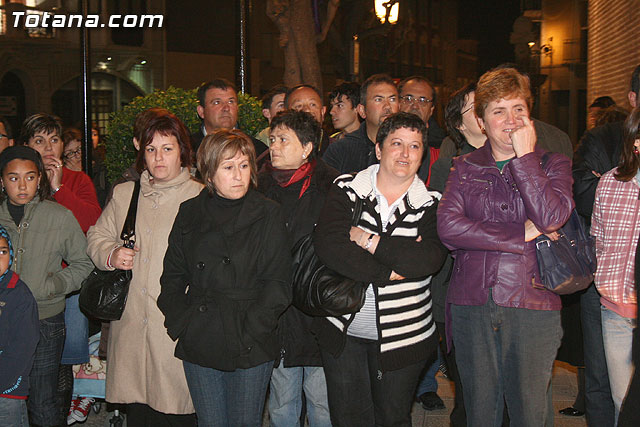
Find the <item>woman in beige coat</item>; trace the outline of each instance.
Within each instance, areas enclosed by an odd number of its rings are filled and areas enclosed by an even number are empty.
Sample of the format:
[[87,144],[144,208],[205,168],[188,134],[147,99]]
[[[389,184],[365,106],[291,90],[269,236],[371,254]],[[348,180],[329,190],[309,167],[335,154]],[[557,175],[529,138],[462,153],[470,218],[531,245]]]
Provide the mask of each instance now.
[[153,114],[139,142],[134,140],[139,151],[136,163],[137,170],[142,172],[140,180],[141,185],[136,222],[136,246],[133,250],[123,247],[120,235],[134,187],[134,182],[126,182],[115,187],[112,198],[96,224],[88,232],[88,253],[97,267],[108,270],[116,268],[133,271],[127,303],[121,320],[112,322],[107,353],[108,363],[106,389],[106,399],[110,402],[127,404],[128,425],[140,426],[175,425],[195,425],[194,410],[180,360],[174,357],[175,344],[168,335],[164,326],[164,318],[156,303],[160,290],[160,277],[169,234],[181,203],[199,194],[203,186],[191,178],[189,171],[191,152],[187,130],[177,117],[165,111]]

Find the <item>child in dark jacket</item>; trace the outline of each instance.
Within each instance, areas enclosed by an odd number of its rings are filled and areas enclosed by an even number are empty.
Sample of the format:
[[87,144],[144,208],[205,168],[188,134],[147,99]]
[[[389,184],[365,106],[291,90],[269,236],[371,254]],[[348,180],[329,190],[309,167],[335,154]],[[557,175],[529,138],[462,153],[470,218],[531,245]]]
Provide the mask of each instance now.
[[26,403],[29,388],[29,374],[31,370],[34,358],[35,350],[39,340],[39,326],[38,313],[36,301],[26,284],[19,278],[18,274],[10,270],[13,259],[13,250],[10,237],[5,228],[0,225],[0,404],[0,426],[8,426],[29,427]]

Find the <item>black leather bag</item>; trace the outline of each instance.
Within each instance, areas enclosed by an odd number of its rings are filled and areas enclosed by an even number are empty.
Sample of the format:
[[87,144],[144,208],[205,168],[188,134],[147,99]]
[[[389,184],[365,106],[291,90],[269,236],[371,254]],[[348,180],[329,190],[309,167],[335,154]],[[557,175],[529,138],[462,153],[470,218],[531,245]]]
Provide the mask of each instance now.
[[[120,270],[106,271],[95,268],[83,282],[79,297],[79,307],[87,315],[102,321],[120,320],[125,307],[132,275],[131,270]],[[140,186],[140,182],[136,181],[129,208],[120,237],[124,242],[123,246],[133,249],[135,241],[135,223]]]
[[537,259],[543,287],[559,295],[571,294],[587,288],[593,280],[596,267],[595,247],[594,238],[587,233],[583,221],[574,208],[567,223],[557,231],[561,235],[557,241],[553,241],[543,234],[536,239]]
[[[293,261],[293,305],[308,315],[324,317],[329,316],[339,316],[358,312],[364,304],[367,285],[362,282],[348,278],[332,270],[323,264],[315,253],[311,234],[303,237],[297,242],[292,251]],[[356,197],[356,201],[352,218],[351,226],[356,226],[362,212],[362,200]]]

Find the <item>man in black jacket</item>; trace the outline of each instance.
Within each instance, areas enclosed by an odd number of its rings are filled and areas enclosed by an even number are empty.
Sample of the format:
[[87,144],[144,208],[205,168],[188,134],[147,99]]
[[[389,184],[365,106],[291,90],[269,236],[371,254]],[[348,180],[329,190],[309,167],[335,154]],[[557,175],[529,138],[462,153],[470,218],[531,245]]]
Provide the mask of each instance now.
[[374,142],[380,125],[389,115],[399,112],[398,91],[392,78],[385,74],[377,74],[369,77],[361,86],[360,103],[357,107],[359,115],[365,119],[358,130],[346,135],[341,139],[330,145],[322,158],[327,164],[342,173],[358,172],[378,162],[375,155]]
[[[581,310],[585,367],[585,402],[587,421],[588,425],[607,426],[614,426],[614,406],[612,401],[602,336],[599,294],[592,284],[581,297]],[[595,195],[600,176],[618,165],[623,140],[622,133],[623,122],[614,122],[595,128],[585,133],[574,156],[573,166],[574,196],[578,213],[590,223]],[[634,109],[640,99],[640,65],[632,73],[630,90],[628,94],[629,103]]]
[[[203,121],[201,129],[191,135],[192,146],[194,155],[197,151],[203,138],[208,134],[219,128],[234,128],[237,126],[238,114],[238,102],[237,91],[235,85],[229,81],[223,78],[217,78],[200,86],[198,90],[199,105],[197,107],[197,112],[199,116]],[[253,136],[249,135],[252,140],[257,156],[267,150],[267,146]]]

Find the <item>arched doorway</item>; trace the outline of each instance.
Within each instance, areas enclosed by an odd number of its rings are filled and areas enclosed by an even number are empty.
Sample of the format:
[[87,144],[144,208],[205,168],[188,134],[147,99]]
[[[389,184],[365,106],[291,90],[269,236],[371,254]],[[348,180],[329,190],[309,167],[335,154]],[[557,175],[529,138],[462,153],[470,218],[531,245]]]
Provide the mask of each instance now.
[[10,123],[13,131],[13,136],[15,139],[18,135],[20,127],[26,117],[25,98],[25,92],[23,84],[20,78],[13,72],[7,72],[0,81],[0,115],[4,116]]

